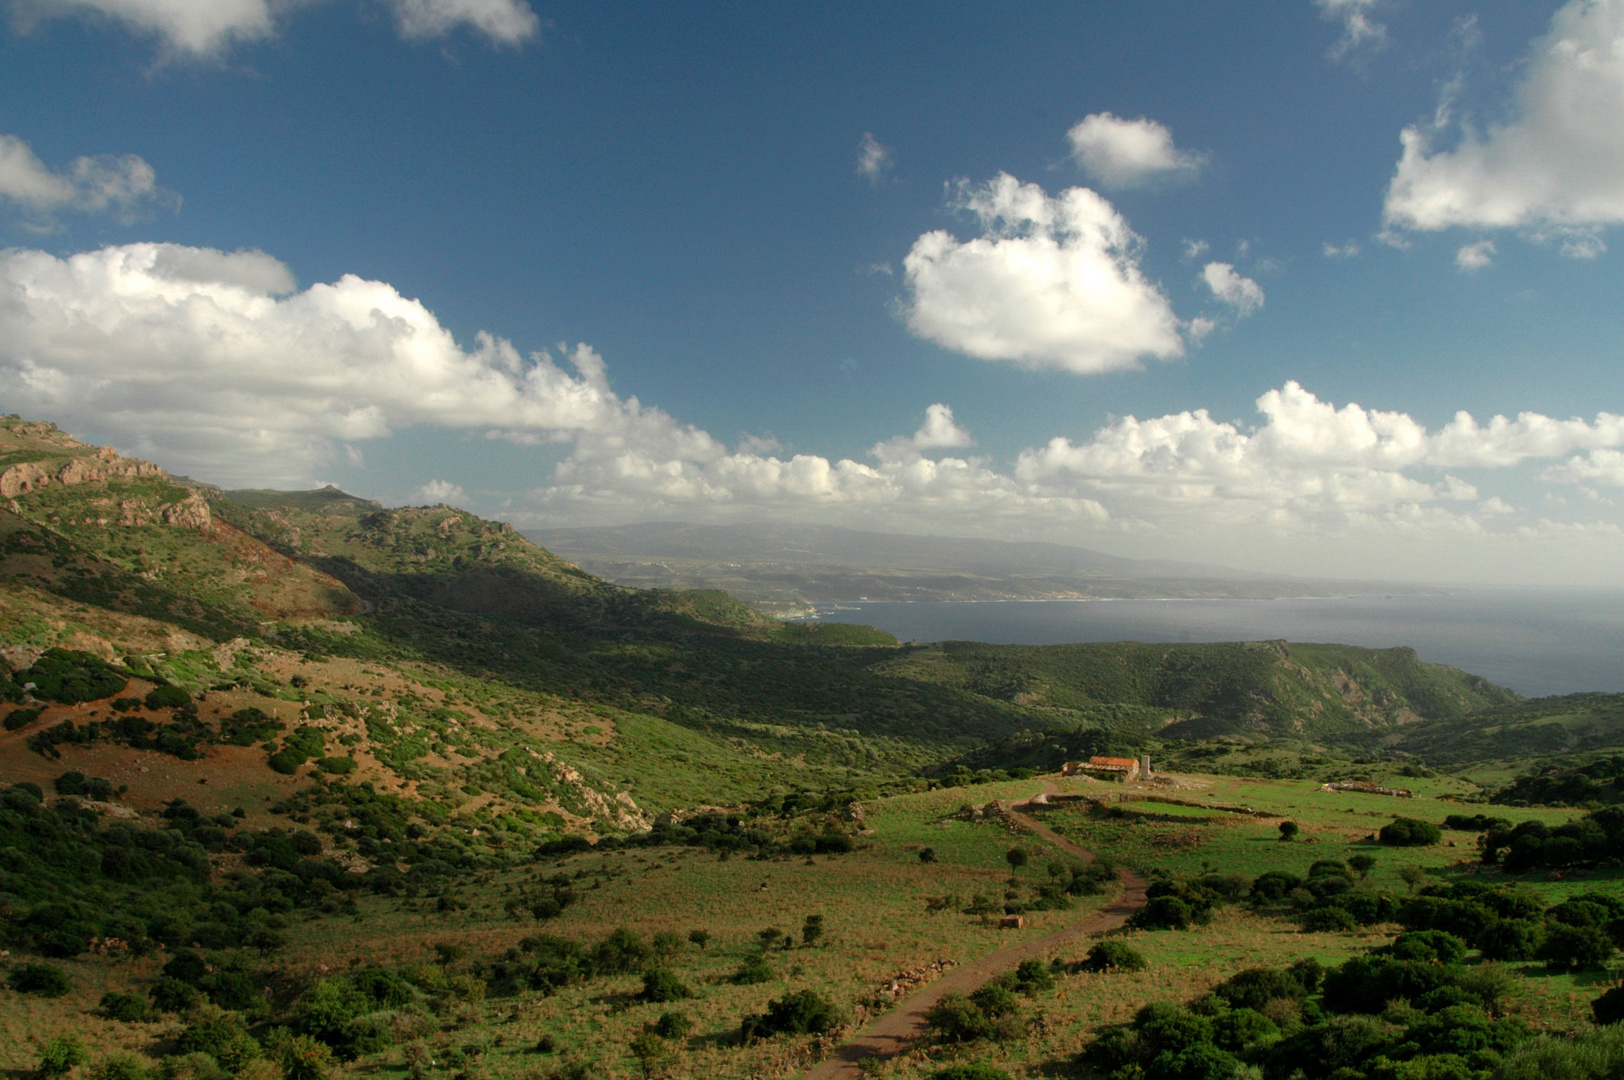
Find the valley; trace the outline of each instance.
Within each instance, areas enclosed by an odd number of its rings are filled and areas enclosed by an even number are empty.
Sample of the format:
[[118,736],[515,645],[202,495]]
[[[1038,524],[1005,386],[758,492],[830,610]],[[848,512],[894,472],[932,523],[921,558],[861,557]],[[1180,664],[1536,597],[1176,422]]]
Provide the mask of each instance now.
[[[721,590],[612,585],[512,530],[447,506],[390,508],[337,491],[222,491],[13,416],[0,422],[0,929],[0,1068],[49,1080],[304,1080],[372,1076],[435,1080],[824,1076],[1018,1078],[1519,1080],[1557,1059],[1624,1061],[1618,969],[1623,694],[1530,699],[1407,650],[1283,642],[1005,646],[960,642],[910,646],[869,627],[781,622]],[[912,1037],[849,1051],[918,992],[962,969],[963,994],[937,999]],[[1125,784],[1061,775],[1062,765],[1098,755],[1151,758],[1153,774]]]

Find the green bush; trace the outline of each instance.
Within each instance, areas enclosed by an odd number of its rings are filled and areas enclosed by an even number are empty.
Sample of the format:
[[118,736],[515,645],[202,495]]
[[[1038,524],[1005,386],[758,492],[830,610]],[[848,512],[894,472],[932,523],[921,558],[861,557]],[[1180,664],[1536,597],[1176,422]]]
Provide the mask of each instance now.
[[1145,906],[1134,913],[1128,920],[1129,925],[1139,929],[1154,930],[1182,930],[1188,928],[1193,921],[1192,912],[1184,900],[1175,896],[1157,896],[1149,900]]
[[1003,1040],[1015,1034],[1010,1015],[994,1016],[988,1013],[980,1003],[962,994],[954,992],[945,995],[926,1014],[926,1024],[934,1040],[940,1042],[968,1042],[983,1039]]
[[128,680],[95,655],[78,651],[53,648],[48,650],[28,669],[11,676],[17,686],[34,683],[33,695],[40,700],[71,704],[108,698],[121,691]]
[[234,1073],[250,1060],[261,1056],[261,1046],[249,1033],[241,1018],[234,1014],[211,1004],[205,1004],[192,1011],[186,1018],[186,1025],[176,1038],[176,1044],[183,1053],[205,1053],[227,1071]]
[[182,688],[172,685],[157,686],[145,696],[144,705],[149,710],[184,708],[192,704],[191,695]]
[[269,1056],[281,1069],[285,1080],[327,1080],[332,1071],[333,1053],[327,1045],[306,1034],[293,1034],[285,1028],[276,1028],[267,1037]]
[[1135,971],[1143,969],[1146,965],[1146,961],[1142,955],[1125,942],[1108,938],[1094,945],[1080,965],[1081,971],[1102,972],[1111,970],[1124,971]]
[[1015,971],[1008,977],[1017,991],[1029,995],[1052,988],[1054,984],[1053,976],[1045,965],[1037,959],[1028,959],[1020,963]]
[[1624,1023],[1624,986],[1615,986],[1598,996],[1592,1003],[1593,1020],[1599,1025]]
[[764,1014],[746,1016],[741,1025],[741,1037],[746,1040],[782,1034],[825,1034],[839,1023],[839,1014],[832,1001],[812,990],[808,989],[785,995],[782,999],[770,1000]]
[[1591,970],[1603,968],[1611,958],[1615,948],[1612,940],[1606,932],[1594,926],[1569,926],[1558,923],[1550,925],[1546,938],[1537,955],[1555,970]]
[[146,999],[136,994],[121,992],[109,992],[101,998],[99,1006],[105,1015],[112,1019],[125,1022],[139,1022],[147,1019],[151,1010],[149,1003]]
[[3,723],[4,730],[9,731],[18,730],[39,719],[43,712],[43,708],[17,708],[10,711],[5,717]]
[[1432,823],[1410,818],[1398,817],[1391,823],[1382,827],[1378,834],[1378,839],[1382,844],[1390,846],[1429,846],[1439,843],[1442,838],[1442,830]]
[[766,983],[776,978],[776,973],[770,964],[761,956],[752,956],[744,961],[730,977],[730,981],[737,985],[754,985]]
[[356,761],[349,757],[323,757],[317,761],[317,768],[323,772],[335,775],[346,775],[354,771],[358,766]]
[[1299,924],[1305,932],[1341,932],[1355,930],[1359,924],[1352,913],[1340,907],[1320,907],[1304,912],[1299,919]]
[[645,1001],[659,1003],[666,1003],[692,997],[692,991],[682,983],[674,971],[667,967],[660,966],[651,968],[644,972],[642,977],[643,987],[639,996]]
[[71,991],[72,983],[68,975],[56,966],[42,963],[25,963],[11,972],[7,980],[12,989],[20,993],[32,993],[47,997],[60,997]]
[[135,1055],[127,1053],[115,1053],[96,1063],[89,1071],[89,1080],[150,1080],[151,1074],[147,1067]]
[[1012,1080],[1010,1073],[982,1063],[965,1063],[955,1065],[937,1072],[933,1076],[933,1080]]
[[662,1014],[653,1026],[654,1033],[665,1039],[682,1039],[692,1031],[694,1025],[692,1020],[686,1013],[679,1011],[671,1011]]
[[53,1080],[66,1075],[88,1059],[85,1048],[78,1034],[71,1033],[56,1036],[39,1047],[39,1059],[36,1069],[37,1075],[45,1080]]
[[1624,1025],[1609,1025],[1570,1038],[1544,1035],[1522,1043],[1509,1051],[1493,1073],[1493,1080],[1614,1080],[1624,1074]]

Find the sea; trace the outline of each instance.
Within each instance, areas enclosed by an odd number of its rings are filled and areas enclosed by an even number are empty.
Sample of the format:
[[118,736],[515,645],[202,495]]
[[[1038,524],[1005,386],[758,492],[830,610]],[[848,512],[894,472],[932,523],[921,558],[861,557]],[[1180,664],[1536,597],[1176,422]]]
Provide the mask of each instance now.
[[1379,648],[1410,645],[1427,661],[1455,666],[1531,697],[1587,691],[1624,691],[1624,590],[1474,589],[1448,593],[1255,600],[1215,599],[1096,600],[965,602],[858,602],[818,605],[817,621],[867,624],[886,630],[904,641],[962,640],[1033,645],[1085,642],[1198,642],[1283,639],[1296,642],[1341,643]]

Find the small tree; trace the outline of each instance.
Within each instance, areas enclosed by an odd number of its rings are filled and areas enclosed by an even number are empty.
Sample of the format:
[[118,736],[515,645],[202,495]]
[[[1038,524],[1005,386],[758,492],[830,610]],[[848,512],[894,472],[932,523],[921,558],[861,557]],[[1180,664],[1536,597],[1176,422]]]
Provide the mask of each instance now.
[[1300,827],[1293,821],[1287,820],[1281,822],[1278,828],[1280,841],[1285,842],[1290,842],[1294,841],[1300,831]]
[[1413,892],[1416,886],[1425,880],[1427,875],[1425,868],[1418,866],[1405,866],[1398,870],[1399,876],[1406,884],[1409,891]]
[[763,951],[769,951],[778,943],[780,939],[786,937],[783,931],[776,927],[767,927],[757,932],[758,941]]
[[53,1038],[39,1047],[39,1062],[36,1069],[38,1076],[45,1080],[63,1077],[87,1060],[86,1050],[78,1034],[68,1033]]
[[1370,855],[1361,853],[1350,856],[1347,860],[1348,867],[1358,873],[1361,879],[1365,879],[1376,864],[1376,859]]
[[918,858],[921,863],[934,863],[938,861],[938,856],[933,847],[924,847],[918,853]]
[[815,945],[824,934],[823,917],[820,913],[807,916],[803,924],[801,932],[804,945],[809,947]]
[[705,929],[692,929],[688,935],[688,940],[702,950],[706,949],[711,936]]
[[1024,848],[1017,846],[1011,848],[1006,854],[1005,858],[1013,871],[1018,870],[1028,864],[1029,856]]

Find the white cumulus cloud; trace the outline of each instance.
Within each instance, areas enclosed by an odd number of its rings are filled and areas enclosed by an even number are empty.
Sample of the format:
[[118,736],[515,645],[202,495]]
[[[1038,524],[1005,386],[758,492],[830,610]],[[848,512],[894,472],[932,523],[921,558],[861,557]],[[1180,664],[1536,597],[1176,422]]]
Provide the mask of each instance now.
[[156,206],[177,204],[175,197],[157,186],[155,169],[138,155],[83,156],[74,160],[65,171],[51,171],[24,140],[12,135],[0,135],[0,199],[20,208],[36,221],[48,226],[57,212],[108,213],[129,222]]
[[[383,283],[350,276],[300,289],[286,267],[267,254],[133,243],[65,257],[25,249],[0,252],[0,398],[9,410],[48,419],[174,469],[229,486],[307,486],[335,461],[361,465],[360,447],[387,447],[414,428],[459,431],[548,448],[546,472],[503,506],[516,524],[621,523],[655,519],[819,521],[893,530],[1095,542],[1132,535],[1133,553],[1228,561],[1293,572],[1403,572],[1524,579],[1541,567],[1580,578],[1617,571],[1615,522],[1530,520],[1490,487],[1496,471],[1516,470],[1530,482],[1578,486],[1590,514],[1609,506],[1593,489],[1624,486],[1624,415],[1560,419],[1529,412],[1479,421],[1465,412],[1432,429],[1405,413],[1323,401],[1294,381],[1258,397],[1256,424],[1218,419],[1205,410],[1116,419],[1085,436],[1054,438],[1005,462],[971,454],[974,438],[946,403],[931,404],[912,434],[881,440],[857,458],[790,453],[768,438],[744,435],[734,447],[612,388],[605,360],[585,344],[570,349],[567,363],[482,333],[462,347],[424,304]],[[417,502],[480,503],[458,482],[435,477],[410,495]]]
[[920,236],[903,262],[910,298],[906,308],[908,326],[918,336],[979,359],[1011,361],[1025,367],[1092,373],[1136,367],[1143,357],[1169,358],[1183,354],[1178,321],[1162,291],[1139,268],[1142,241],[1107,200],[1087,188],[1070,188],[1050,198],[1041,187],[1003,173],[986,185],[959,184],[955,203],[978,216],[982,235],[964,242],[941,230]]
[[[322,0],[23,0],[14,6],[19,22],[26,23],[52,17],[78,17],[117,23],[136,33],[158,38],[170,53],[198,57],[219,55],[235,45],[274,36],[290,11]],[[393,11],[401,36],[410,40],[441,36],[465,26],[499,45],[517,45],[537,35],[541,23],[525,0],[383,0]]]
[[436,505],[443,504],[466,507],[469,503],[464,489],[459,484],[432,478],[413,492],[409,498],[413,505]]
[[1257,282],[1238,273],[1231,264],[1220,262],[1210,262],[1203,268],[1202,279],[1217,300],[1234,308],[1238,316],[1244,317],[1252,314],[1263,307],[1265,300],[1264,292]]
[[1403,154],[1386,195],[1384,213],[1388,226],[1428,231],[1457,227],[1521,229],[1536,239],[1559,239],[1566,254],[1592,258],[1601,250],[1594,230],[1624,221],[1624,0],[1571,0],[1556,12],[1548,34],[1532,44],[1509,118],[1482,131],[1463,129],[1454,147],[1439,148],[1440,137],[1451,125],[1447,105],[1439,110],[1444,123],[1406,128],[1401,135]]
[[1130,188],[1153,182],[1193,178],[1205,163],[1205,155],[1176,148],[1170,130],[1164,125],[1148,118],[1122,119],[1107,111],[1086,116],[1067,132],[1073,155],[1079,167],[1107,188]]

